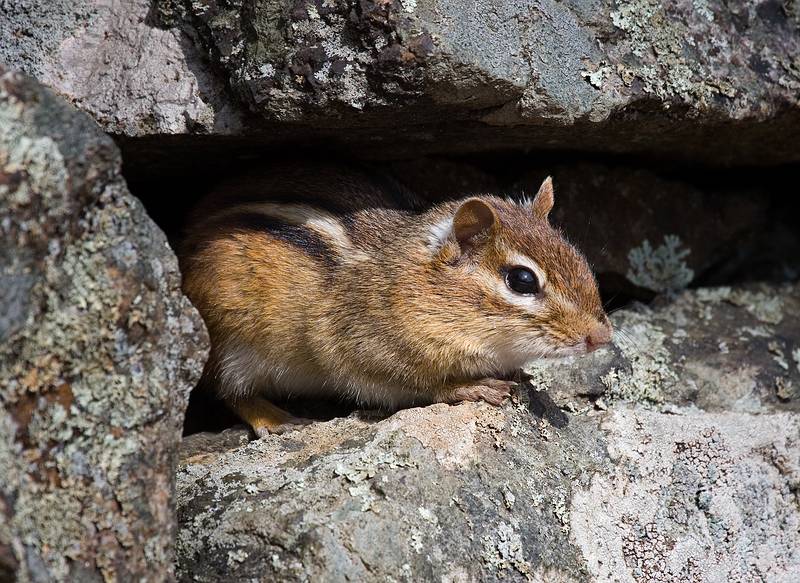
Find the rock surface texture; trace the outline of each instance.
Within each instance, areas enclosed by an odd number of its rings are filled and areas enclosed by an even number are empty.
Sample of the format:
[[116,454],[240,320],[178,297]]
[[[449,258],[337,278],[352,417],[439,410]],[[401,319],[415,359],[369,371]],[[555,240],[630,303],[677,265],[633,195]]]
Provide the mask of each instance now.
[[60,93],[94,117],[107,132],[126,135],[175,134],[194,132],[228,131],[237,126],[237,115],[222,99],[225,88],[219,87],[203,62],[203,55],[195,50],[190,39],[178,31],[161,30],[146,22],[151,3],[146,0],[21,0],[0,3],[0,62],[29,74]]
[[131,136],[213,134],[257,137],[261,144],[289,136],[331,136],[376,152],[459,152],[506,148],[558,148],[671,155],[720,162],[744,160],[754,163],[798,161],[799,153],[792,145],[800,136],[800,10],[796,2],[739,2],[672,0],[475,2],[468,5],[455,0],[153,0],[82,0],[78,2],[23,0],[0,4],[0,60],[34,74],[91,113],[108,131]]
[[[800,244],[790,205],[800,163],[800,1],[617,0],[0,0],[0,63],[32,75],[53,92],[0,66],[0,532],[0,580],[33,581],[597,581],[800,581],[800,288],[797,284],[686,288],[732,281],[797,281]],[[130,188],[174,235],[191,205],[221,176],[268,158],[346,157],[389,167],[430,199],[480,192],[531,194],[547,174],[555,175],[556,206],[551,218],[583,249],[599,274],[604,293],[657,302],[615,313],[616,344],[578,361],[532,364],[528,382],[501,408],[476,403],[408,409],[389,416],[365,413],[321,421],[288,434],[251,441],[242,429],[191,436],[178,445],[187,397],[204,364],[209,339],[197,314],[181,294],[177,263],[166,239],[122,180],[120,154],[100,125],[123,149]]]
[[148,217],[140,203],[129,194],[120,173],[121,159],[113,143],[88,116],[27,78],[0,69],[0,270],[0,580],[37,581],[167,581],[172,575],[174,520],[173,508],[174,464],[188,392],[199,377],[207,352],[207,335],[198,314],[181,293],[177,261],[162,232]]
[[529,369],[532,384],[499,409],[484,404],[440,405],[403,411],[381,420],[355,416],[314,424],[292,433],[249,442],[245,432],[233,430],[218,435],[198,434],[185,440],[178,475],[178,577],[184,581],[421,581],[793,581],[800,577],[800,398],[800,288],[789,286],[707,289],[684,293],[659,306],[620,312],[614,320],[620,331],[614,346],[574,363],[538,365]]

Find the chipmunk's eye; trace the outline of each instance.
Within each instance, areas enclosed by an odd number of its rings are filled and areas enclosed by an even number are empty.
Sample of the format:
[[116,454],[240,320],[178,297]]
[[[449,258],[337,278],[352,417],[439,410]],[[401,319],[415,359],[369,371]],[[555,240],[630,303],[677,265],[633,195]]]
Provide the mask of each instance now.
[[507,272],[505,279],[507,286],[513,291],[522,294],[535,294],[540,291],[540,287],[537,276],[529,269],[522,267],[514,267]]

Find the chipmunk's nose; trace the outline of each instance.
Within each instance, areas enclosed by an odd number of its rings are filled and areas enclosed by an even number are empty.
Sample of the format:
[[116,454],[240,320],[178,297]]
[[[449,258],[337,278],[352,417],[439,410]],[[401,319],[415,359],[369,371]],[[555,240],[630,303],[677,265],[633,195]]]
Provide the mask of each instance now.
[[612,329],[610,324],[598,323],[589,333],[586,337],[585,340],[587,352],[591,352],[610,342],[612,335]]

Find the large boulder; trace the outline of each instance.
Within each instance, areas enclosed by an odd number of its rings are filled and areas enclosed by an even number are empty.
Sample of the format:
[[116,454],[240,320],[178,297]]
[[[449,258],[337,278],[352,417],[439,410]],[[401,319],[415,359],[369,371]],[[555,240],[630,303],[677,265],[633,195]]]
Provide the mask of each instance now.
[[91,119],[34,82],[0,67],[0,277],[0,580],[38,581],[164,581],[171,580],[174,530],[173,495],[175,461],[188,394],[201,373],[209,341],[200,317],[181,292],[177,261],[162,232],[148,217],[140,203],[129,194],[120,173],[121,160],[116,147]]
[[372,155],[481,151],[502,148],[551,148],[659,154],[717,162],[779,163],[800,160],[794,144],[800,136],[800,63],[800,13],[796,3],[669,0],[478,2],[467,4],[451,0],[120,0],[41,1],[4,2],[0,22],[0,59],[32,73],[86,109],[111,132],[132,136],[211,133],[255,138],[257,142],[334,137]]
[[248,441],[245,430],[191,436],[184,441],[178,477],[178,578],[183,581],[251,580],[256,581],[733,581],[754,580],[793,581],[800,577],[800,511],[796,502],[800,480],[800,288],[789,286],[780,288],[708,289],[684,293],[658,307],[619,312],[614,318],[619,330],[614,347],[570,363],[537,364],[528,370],[533,382],[500,409],[484,404],[439,405],[405,410],[383,419],[362,414],[316,423],[289,434]]
[[62,94],[93,117],[108,132],[125,135],[137,135],[229,132],[238,127],[239,117],[235,101],[226,98],[224,84],[217,81],[189,37],[177,30],[160,30],[148,20],[150,0],[20,0],[0,4],[0,63],[25,72]]

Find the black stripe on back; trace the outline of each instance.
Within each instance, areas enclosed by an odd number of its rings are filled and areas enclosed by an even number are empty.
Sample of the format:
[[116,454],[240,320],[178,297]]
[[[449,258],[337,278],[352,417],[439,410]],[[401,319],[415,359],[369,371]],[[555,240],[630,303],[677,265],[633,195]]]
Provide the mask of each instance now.
[[336,253],[322,237],[312,230],[306,227],[291,224],[278,218],[259,213],[243,211],[221,217],[211,223],[223,230],[232,230],[250,232],[266,232],[275,238],[296,248],[310,256],[333,266],[337,263]]

